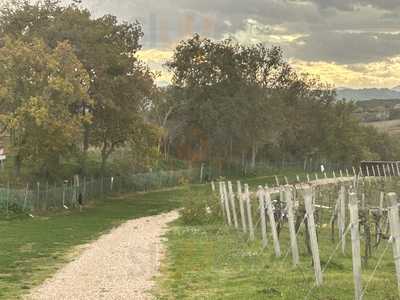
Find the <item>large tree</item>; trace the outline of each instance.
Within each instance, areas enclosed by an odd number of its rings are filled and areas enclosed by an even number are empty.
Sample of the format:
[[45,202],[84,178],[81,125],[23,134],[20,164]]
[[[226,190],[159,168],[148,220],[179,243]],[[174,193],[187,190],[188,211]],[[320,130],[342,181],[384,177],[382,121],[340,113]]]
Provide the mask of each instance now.
[[0,25],[0,37],[8,35],[18,39],[27,40],[37,37],[41,38],[49,47],[54,48],[60,42],[68,40],[77,56],[90,76],[89,88],[89,94],[93,102],[89,105],[83,102],[81,111],[83,115],[88,113],[93,115],[93,122],[84,126],[83,145],[83,156],[82,165],[84,166],[86,152],[91,145],[101,148],[103,163],[103,168],[111,153],[118,147],[124,145],[132,134],[140,134],[141,130],[135,133],[135,128],[139,128],[145,124],[141,113],[150,94],[153,83],[152,75],[146,67],[136,58],[135,53],[141,48],[140,39],[143,34],[139,23],[118,22],[116,17],[109,15],[97,18],[93,18],[88,11],[75,4],[67,6],[62,6],[60,1],[54,0],[46,0],[33,4],[28,1],[15,1],[1,10]]
[[57,167],[61,157],[70,153],[81,136],[81,130],[82,124],[90,124],[91,120],[90,115],[83,116],[80,110],[81,104],[92,105],[88,94],[89,76],[67,42],[60,43],[53,49],[49,49],[42,40],[35,39],[31,42],[13,41],[10,37],[3,39],[4,46],[0,48],[0,103],[1,109],[0,120],[3,130],[10,131],[12,148],[15,155],[15,169],[18,176],[22,161],[31,160],[40,168],[40,173],[47,176]]

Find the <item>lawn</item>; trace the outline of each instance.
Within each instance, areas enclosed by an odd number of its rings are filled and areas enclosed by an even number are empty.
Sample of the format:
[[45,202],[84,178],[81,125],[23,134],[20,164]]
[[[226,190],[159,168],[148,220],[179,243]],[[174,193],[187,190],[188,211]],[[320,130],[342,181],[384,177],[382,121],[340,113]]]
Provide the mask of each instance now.
[[55,270],[70,259],[77,246],[89,242],[123,222],[130,219],[153,215],[172,210],[181,206],[182,199],[187,192],[185,188],[155,192],[111,197],[104,201],[97,203],[95,207],[85,208],[83,212],[73,211],[32,218],[25,216],[21,216],[10,219],[0,218],[0,299],[18,299],[31,288],[39,284],[45,279],[55,272]]
[[[282,258],[276,258],[273,252],[272,237],[269,235],[269,245],[266,250],[262,250],[260,240],[260,226],[256,231],[258,236],[255,242],[249,242],[248,236],[236,230],[227,227],[220,223],[215,223],[200,225],[185,225],[181,219],[174,223],[171,230],[167,235],[168,239],[167,243],[168,253],[163,265],[162,274],[158,279],[159,284],[156,294],[158,299],[262,299],[324,299],[337,300],[354,299],[354,288],[353,281],[350,236],[347,240],[346,254],[342,254],[339,246],[336,252],[337,241],[331,242],[330,227],[325,223],[320,227],[318,235],[322,269],[327,265],[324,275],[324,285],[320,288],[314,288],[314,276],[311,256],[307,254],[303,225],[298,237],[301,264],[297,267],[293,267],[289,249],[289,240],[287,223],[281,233],[280,238]],[[380,300],[398,299],[398,294],[392,250],[392,246],[385,241],[373,250],[373,256],[369,258],[368,263],[363,265],[363,286],[366,286],[380,257],[384,253],[383,258],[370,282],[363,299]],[[256,179],[250,181],[253,187],[260,184],[262,180]],[[364,250],[362,243],[362,255]],[[329,219],[327,213],[325,217]]]

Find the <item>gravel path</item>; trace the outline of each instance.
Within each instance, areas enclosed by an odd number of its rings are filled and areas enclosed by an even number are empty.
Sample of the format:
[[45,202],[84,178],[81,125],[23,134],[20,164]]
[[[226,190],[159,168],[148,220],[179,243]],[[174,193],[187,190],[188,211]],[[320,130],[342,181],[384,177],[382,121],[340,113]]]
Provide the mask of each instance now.
[[178,213],[174,211],[169,213],[156,216],[142,218],[129,221],[101,237],[86,248],[80,256],[57,272],[53,278],[46,280],[44,284],[33,290],[27,299],[76,300],[107,299],[151,299],[149,292],[154,286],[154,276],[158,274],[160,261],[163,254],[162,243],[162,235],[167,231],[166,224],[178,218]]

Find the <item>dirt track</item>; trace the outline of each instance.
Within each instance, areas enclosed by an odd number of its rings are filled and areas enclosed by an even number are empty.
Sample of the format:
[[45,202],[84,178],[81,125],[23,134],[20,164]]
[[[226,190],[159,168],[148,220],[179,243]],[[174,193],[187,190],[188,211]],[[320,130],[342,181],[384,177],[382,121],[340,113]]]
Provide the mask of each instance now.
[[162,243],[162,235],[167,231],[166,224],[178,218],[178,212],[171,213],[137,219],[129,221],[101,237],[86,248],[80,256],[57,272],[53,277],[34,290],[26,299],[46,299],[57,300],[66,299],[70,300],[81,299],[89,300],[94,299],[151,299],[149,292],[154,286],[154,276],[158,274],[160,261],[163,254]]

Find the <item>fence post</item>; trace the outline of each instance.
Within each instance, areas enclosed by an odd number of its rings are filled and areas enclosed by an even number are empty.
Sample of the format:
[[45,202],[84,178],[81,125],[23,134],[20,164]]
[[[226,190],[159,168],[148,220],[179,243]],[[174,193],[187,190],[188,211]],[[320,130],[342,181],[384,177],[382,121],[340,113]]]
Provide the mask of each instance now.
[[376,177],[376,174],[374,165],[372,165],[372,172],[374,177]]
[[393,253],[396,269],[399,296],[400,294],[400,228],[399,211],[397,197],[396,193],[388,193],[387,196],[391,206],[389,209],[389,219],[390,223],[391,233],[393,248]]
[[254,236],[254,230],[252,217],[251,204],[250,193],[248,184],[245,184],[245,196],[247,209],[248,221],[250,237],[250,240],[253,241],[255,237]]
[[274,213],[271,199],[270,194],[267,189],[267,191],[265,191],[265,197],[267,209],[268,216],[271,227],[272,237],[273,237],[274,249],[276,257],[280,257],[281,255],[279,240],[276,225]]
[[400,176],[399,164],[400,163],[396,162],[397,176]]
[[353,176],[356,176],[356,171],[354,165],[352,168],[353,172]]
[[321,286],[323,282],[323,276],[321,268],[319,252],[317,237],[315,225],[313,204],[312,193],[312,188],[308,187],[304,189],[304,198],[307,217],[308,228],[310,240],[310,244],[312,253],[314,269],[316,281],[316,286]]
[[264,202],[265,192],[261,185],[258,188],[257,195],[259,200],[260,214],[261,227],[262,243],[263,248],[266,248],[268,243],[267,237],[266,226],[265,206],[265,200]]
[[236,208],[235,201],[235,196],[233,192],[233,188],[232,183],[231,181],[228,181],[228,185],[229,197],[232,210],[233,217],[234,223],[235,228],[238,229],[238,224]]
[[232,224],[232,222],[230,212],[228,196],[226,187],[226,183],[224,182],[222,182],[223,192],[224,201],[226,214],[228,222],[228,225],[231,226]]
[[349,177],[350,177],[349,174],[349,172],[347,168],[346,168],[345,172],[346,170],[346,176]]
[[293,265],[296,266],[299,264],[299,254],[297,241],[296,234],[295,223],[294,218],[295,220],[294,212],[293,195],[290,187],[285,188],[285,199],[287,204],[288,214],[288,223],[290,234],[291,251],[292,253]]
[[351,229],[352,251],[353,274],[355,289],[355,300],[362,300],[362,291],[361,268],[361,251],[360,247],[359,224],[359,217],[358,208],[357,197],[356,193],[349,193],[349,205],[350,215]]
[[240,209],[241,219],[242,229],[245,234],[247,230],[246,222],[244,205],[244,201],[242,191],[241,182],[239,181],[237,181],[237,186],[239,205]]
[[342,249],[342,253],[345,254],[346,239],[344,233],[345,235],[346,223],[346,218],[345,211],[346,213],[345,200],[345,188],[343,185],[340,187],[339,196],[339,208],[338,210],[339,214],[338,216],[339,238],[342,244],[341,243]]
[[215,185],[214,181],[211,181],[211,187],[213,192],[215,192]]
[[222,182],[220,180],[219,184],[219,188],[220,202],[221,209],[223,217],[225,223],[227,223],[227,215],[225,209],[224,195],[223,190]]
[[275,175],[276,186],[280,186],[280,185],[279,181],[278,176]]

